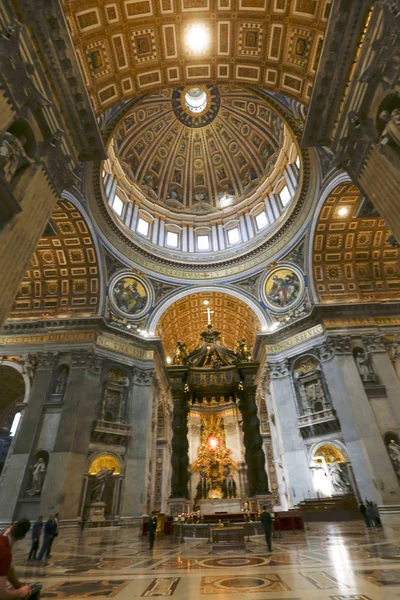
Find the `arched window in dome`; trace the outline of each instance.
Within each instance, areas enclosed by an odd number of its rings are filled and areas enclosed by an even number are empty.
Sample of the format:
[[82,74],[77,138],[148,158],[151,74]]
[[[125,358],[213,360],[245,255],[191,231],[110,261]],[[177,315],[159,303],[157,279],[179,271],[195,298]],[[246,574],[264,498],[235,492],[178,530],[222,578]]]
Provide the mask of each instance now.
[[258,231],[259,230],[260,230],[267,226],[269,223],[267,215],[265,211],[262,211],[256,215],[255,218]]
[[286,207],[287,205],[291,200],[291,195],[287,186],[285,186],[281,191],[279,194],[283,207]]
[[123,210],[124,206],[124,202],[121,199],[116,193],[115,195],[112,204],[112,208],[117,215],[121,217],[122,215]]
[[210,250],[210,238],[208,234],[199,234],[197,237],[197,249],[201,251],[205,251]]

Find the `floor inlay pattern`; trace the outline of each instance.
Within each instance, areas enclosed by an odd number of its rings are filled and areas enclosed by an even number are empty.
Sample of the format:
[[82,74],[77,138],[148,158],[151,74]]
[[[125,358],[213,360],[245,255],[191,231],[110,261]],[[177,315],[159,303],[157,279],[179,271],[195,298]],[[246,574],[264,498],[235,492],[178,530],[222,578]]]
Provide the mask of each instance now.
[[170,597],[174,600],[273,600],[400,600],[400,592],[400,533],[388,538],[383,531],[367,531],[361,521],[351,523],[309,524],[305,533],[284,532],[282,536],[273,541],[273,554],[268,553],[264,536],[252,537],[244,552],[228,551],[213,555],[211,544],[203,540],[195,540],[179,543],[172,539],[157,540],[153,551],[148,551],[148,539],[139,537],[137,527],[91,529],[82,532],[72,528],[62,528],[53,546],[53,556],[46,562],[27,561],[30,543],[29,538],[13,548],[14,564],[21,579],[28,582],[40,581],[43,585],[42,598],[79,600],[83,598],[129,600]]

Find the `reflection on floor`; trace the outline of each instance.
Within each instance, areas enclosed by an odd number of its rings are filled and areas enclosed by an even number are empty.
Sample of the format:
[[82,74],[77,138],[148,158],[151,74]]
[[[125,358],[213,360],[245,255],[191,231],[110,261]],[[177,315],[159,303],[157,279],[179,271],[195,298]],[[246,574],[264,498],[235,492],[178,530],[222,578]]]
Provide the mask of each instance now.
[[274,540],[273,553],[268,555],[263,537],[252,538],[247,544],[247,551],[212,554],[210,544],[196,541],[180,544],[169,539],[158,540],[153,551],[149,552],[147,540],[138,538],[138,529],[109,529],[80,531],[62,528],[53,546],[53,554],[46,565],[26,561],[30,540],[19,544],[14,550],[14,563],[21,578],[28,582],[41,581],[43,586],[42,598],[116,598],[120,600],[133,600],[145,597],[172,597],[176,600],[223,600],[231,596],[233,600],[245,598],[256,600],[391,600],[400,598],[400,545],[388,540],[383,531],[367,531],[361,522],[335,524],[312,524],[306,533],[285,533],[282,539]]

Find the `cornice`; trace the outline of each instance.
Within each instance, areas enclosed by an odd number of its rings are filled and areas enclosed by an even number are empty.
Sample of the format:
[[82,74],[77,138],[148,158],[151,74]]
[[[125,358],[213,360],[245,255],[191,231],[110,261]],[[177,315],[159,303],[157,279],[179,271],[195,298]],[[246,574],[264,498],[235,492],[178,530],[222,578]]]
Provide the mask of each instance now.
[[337,0],[331,4],[331,12],[324,39],[324,43],[317,74],[314,84],[302,141],[302,146],[329,146],[336,121],[340,112],[354,60],[365,28],[367,16],[372,4],[370,0]]
[[51,84],[53,93],[56,98],[64,118],[69,134],[74,140],[80,162],[107,158],[91,104],[70,37],[62,8],[58,0],[17,0],[16,7],[18,18],[27,24],[39,55],[47,72],[48,80]]

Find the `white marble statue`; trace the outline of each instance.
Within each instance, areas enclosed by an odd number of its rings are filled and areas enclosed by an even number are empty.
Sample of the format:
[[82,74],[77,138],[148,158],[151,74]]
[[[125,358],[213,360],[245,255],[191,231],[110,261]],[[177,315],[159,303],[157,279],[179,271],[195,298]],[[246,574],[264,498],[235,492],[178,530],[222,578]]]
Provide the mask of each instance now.
[[22,136],[20,137],[15,136],[9,132],[5,132],[0,141],[0,167],[3,171],[5,179],[10,183],[16,173],[20,168],[33,162],[31,158],[28,157],[24,149],[24,145],[27,139]]
[[38,458],[36,463],[30,467],[32,474],[31,488],[27,491],[27,495],[31,496],[40,495],[43,486],[45,475],[46,469],[46,465],[43,458]]
[[334,461],[329,464],[329,472],[333,489],[335,493],[342,494],[348,493],[350,489],[350,486],[343,468],[340,464]]
[[393,464],[395,470],[397,475],[400,477],[400,446],[393,440],[391,440],[388,446],[388,452]]

